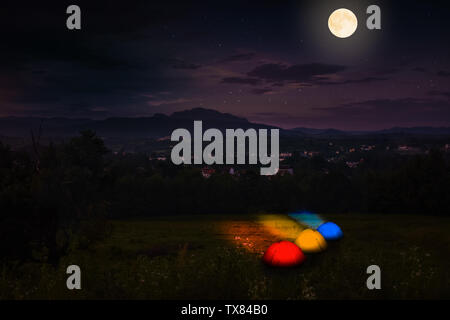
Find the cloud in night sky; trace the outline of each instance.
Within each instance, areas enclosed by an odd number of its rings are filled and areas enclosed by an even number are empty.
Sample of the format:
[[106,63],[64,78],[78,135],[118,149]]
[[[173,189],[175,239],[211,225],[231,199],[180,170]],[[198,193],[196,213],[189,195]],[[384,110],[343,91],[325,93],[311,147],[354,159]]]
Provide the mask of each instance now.
[[326,81],[322,81],[318,82],[319,84],[324,85],[337,85],[352,84],[356,84],[369,83],[377,81],[384,81],[390,79],[388,78],[378,77],[370,76],[372,77],[367,77],[359,79],[351,79],[339,81],[332,81],[334,82]]
[[268,88],[254,88],[256,89],[252,89],[251,92],[255,94],[260,95],[268,94],[273,92],[273,90]]
[[285,81],[292,82],[307,82],[315,79],[315,77],[321,76],[323,77],[327,75],[343,71],[347,69],[346,66],[317,63],[311,63],[309,64],[301,64],[289,66],[278,64],[267,64],[259,66],[247,73],[248,76],[261,79],[270,82],[276,83]]
[[[404,118],[407,114],[405,112],[423,113],[423,116],[432,118],[436,120],[443,116],[450,116],[450,104],[447,102],[435,100],[408,98],[404,98],[402,99],[380,99],[340,105],[336,107],[322,108],[320,109],[323,110],[334,113],[339,113],[347,117],[356,117],[373,113],[372,116],[378,114],[380,110],[383,111],[382,116],[389,114],[392,115],[399,115]],[[427,115],[424,113],[430,113]]]
[[[361,48],[373,40],[368,32],[364,42],[355,37],[345,42],[334,39],[318,39],[327,44],[327,52],[318,51],[311,26],[303,24],[311,9],[318,8],[315,1],[306,2],[302,9],[297,11],[287,3],[264,0],[258,2],[240,1],[187,3],[175,0],[156,2],[141,0],[113,6],[108,0],[79,1],[83,14],[83,29],[79,32],[70,32],[65,27],[65,2],[48,0],[44,5],[40,2],[30,3],[25,11],[20,3],[6,2],[0,12],[0,28],[4,30],[0,55],[0,116],[90,117],[101,118],[116,116],[147,116],[159,112],[166,113],[199,107],[209,108],[285,127],[309,124],[319,127],[355,128],[362,126],[385,127],[410,123],[427,124],[449,123],[448,104],[450,82],[449,41],[442,41],[442,36],[449,37],[446,12],[429,4],[397,1],[389,9],[398,21],[404,20],[403,5],[408,4],[408,28],[393,28],[377,32],[378,43],[372,55],[363,50],[354,50],[360,54],[342,58],[335,54],[341,44]],[[432,13],[429,19],[421,15],[426,10]],[[407,36],[415,33],[415,40]]]
[[424,73],[428,72],[425,68],[421,67],[415,67],[411,69],[414,71]]
[[448,125],[448,119],[450,119],[450,105],[449,101],[424,99],[406,98],[402,99],[380,99],[340,105],[336,107],[322,108],[320,109],[325,112],[326,117],[337,119],[341,121],[352,121],[356,123],[365,124],[374,129],[381,123],[389,123],[393,126],[418,126],[423,121],[436,126],[444,126]]
[[450,77],[450,72],[448,71],[442,70],[438,72],[437,75],[441,77]]
[[221,60],[219,61],[222,63],[229,63],[247,61],[252,60],[256,55],[255,53],[251,52],[247,53],[244,53],[232,55],[228,57]]
[[256,78],[235,77],[228,77],[222,79],[222,83],[233,84],[240,84],[257,85],[261,83],[261,80]]
[[171,65],[172,68],[177,69],[193,70],[197,69],[201,67],[201,65],[194,64],[181,59],[171,59],[167,62]]
[[317,109],[318,113],[314,115],[310,115],[298,116],[294,114],[275,112],[264,112],[252,114],[255,120],[264,122],[268,119],[272,119],[273,123],[290,123],[289,127],[303,127],[332,128],[337,128],[345,130],[378,130],[394,126],[409,127],[420,126],[426,121],[429,125],[436,126],[448,126],[448,119],[450,119],[450,102],[442,100],[405,98],[403,99],[384,99],[364,101],[354,103],[344,104],[332,107]]
[[450,91],[442,91],[436,90],[432,90],[428,92],[429,95],[434,96],[438,96],[447,97],[445,98],[450,99]]

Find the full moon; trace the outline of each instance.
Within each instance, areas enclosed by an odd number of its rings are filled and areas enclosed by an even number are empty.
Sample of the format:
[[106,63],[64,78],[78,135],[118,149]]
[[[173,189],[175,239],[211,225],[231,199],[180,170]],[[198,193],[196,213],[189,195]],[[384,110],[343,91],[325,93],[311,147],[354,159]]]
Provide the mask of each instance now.
[[354,13],[346,8],[341,8],[334,11],[330,16],[328,20],[328,26],[332,34],[340,38],[345,38],[349,37],[356,31],[358,23],[357,19]]

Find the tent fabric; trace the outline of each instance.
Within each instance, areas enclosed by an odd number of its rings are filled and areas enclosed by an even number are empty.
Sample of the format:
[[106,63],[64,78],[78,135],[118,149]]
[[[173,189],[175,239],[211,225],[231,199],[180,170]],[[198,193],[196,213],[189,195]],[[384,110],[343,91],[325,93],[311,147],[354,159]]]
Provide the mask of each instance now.
[[332,222],[327,222],[321,225],[320,225],[318,229],[316,230],[327,240],[337,240],[343,237],[343,233],[340,227],[334,223]]
[[313,229],[317,229],[319,226],[325,222],[319,215],[310,212],[304,211],[298,211],[296,212],[287,214],[291,217],[291,218],[308,227]]
[[322,235],[317,231],[311,229],[303,230],[295,241],[295,245],[296,243],[304,253],[314,253],[324,251],[327,247],[326,241]]
[[302,251],[298,246],[293,243],[289,241],[281,241],[273,244],[268,248],[263,257],[263,260],[267,265],[279,267],[291,267],[299,265],[303,263],[306,258]]

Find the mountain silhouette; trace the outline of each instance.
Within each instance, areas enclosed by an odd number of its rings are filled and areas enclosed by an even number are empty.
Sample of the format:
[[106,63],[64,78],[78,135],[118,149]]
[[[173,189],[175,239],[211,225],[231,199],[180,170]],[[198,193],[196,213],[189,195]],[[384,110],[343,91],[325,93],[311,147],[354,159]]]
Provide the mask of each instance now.
[[24,137],[30,135],[30,130],[38,130],[42,125],[43,134],[48,137],[67,137],[75,135],[80,131],[89,129],[94,130],[100,137],[117,138],[158,138],[168,136],[177,128],[185,128],[192,131],[194,121],[201,120],[203,125],[203,129],[216,128],[223,131],[228,128],[233,129],[241,128],[245,130],[249,128],[262,129],[270,129],[275,127],[267,125],[249,122],[247,119],[209,109],[199,108],[177,112],[171,115],[157,114],[150,117],[129,118],[125,117],[115,117],[102,120],[58,118],[24,118],[14,117],[0,118],[0,135]]
[[[155,139],[170,136],[173,131],[178,128],[185,128],[192,131],[194,121],[201,120],[203,124],[203,130],[210,128],[216,128],[220,130],[241,128],[245,130],[249,128],[260,129],[272,129],[277,127],[258,123],[254,123],[244,118],[210,109],[199,108],[176,112],[170,115],[158,113],[149,117],[113,117],[102,120],[61,118],[8,117],[0,118],[0,136],[17,137],[29,137],[31,129],[36,132],[41,126],[44,137],[57,138],[71,137],[77,135],[80,131],[89,129],[93,130],[100,136],[106,138],[124,138],[128,139],[151,138]],[[331,136],[365,134],[376,134],[445,135],[450,135],[450,127],[420,127],[404,128],[398,127],[376,131],[344,131],[331,128],[327,129],[319,129],[300,127],[288,130],[280,129],[280,134],[286,136]]]

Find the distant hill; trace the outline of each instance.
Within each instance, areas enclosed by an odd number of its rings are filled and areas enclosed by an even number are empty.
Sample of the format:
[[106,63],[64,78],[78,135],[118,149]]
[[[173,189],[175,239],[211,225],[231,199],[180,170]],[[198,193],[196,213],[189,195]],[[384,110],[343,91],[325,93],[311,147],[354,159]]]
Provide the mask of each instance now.
[[394,127],[394,128],[377,131],[377,133],[384,134],[405,134],[426,135],[450,135],[450,127],[411,127],[407,128],[401,127]]
[[336,129],[317,129],[313,128],[297,127],[299,128],[290,129],[290,131],[301,133],[308,135],[325,136],[331,136],[354,135],[379,135],[377,134],[402,135],[450,135],[450,127],[396,127],[388,129],[373,131],[344,131]]
[[301,133],[302,133],[306,135],[344,135],[349,134],[352,132],[347,132],[335,129],[329,128],[331,129],[319,129],[311,128],[300,127],[292,129],[289,130],[294,132]]
[[14,117],[0,118],[0,135],[6,136],[23,137],[30,136],[30,130],[38,130],[42,125],[44,135],[48,137],[63,137],[76,135],[79,131],[89,129],[96,131],[99,136],[110,138],[158,138],[170,136],[173,130],[180,128],[192,129],[194,120],[202,120],[204,130],[208,128],[215,128],[222,130],[229,128],[239,128],[246,129],[250,128],[261,129],[263,128],[268,129],[276,127],[267,125],[249,122],[247,119],[209,109],[195,108],[195,109],[172,113],[172,115],[156,114],[150,117],[131,118],[121,117],[108,118],[104,120],[76,119],[60,118],[24,118]]
[[[147,138],[160,138],[170,136],[173,130],[180,128],[185,128],[192,131],[194,120],[202,120],[204,131],[208,128],[216,128],[223,131],[228,128],[242,128],[269,129],[277,127],[251,122],[244,118],[227,113],[222,113],[214,110],[201,108],[194,109],[177,112],[170,115],[156,114],[150,117],[139,117],[135,118],[119,117],[108,118],[103,120],[58,118],[7,117],[0,119],[0,136],[9,137],[30,137],[30,130],[37,131],[42,125],[44,136],[48,138],[63,138],[77,135],[81,130],[92,129],[101,137],[115,139],[125,139],[129,140]],[[424,127],[402,128],[398,127],[377,131],[344,131],[331,128],[327,129],[320,129],[299,127],[288,130],[280,129],[280,135],[285,136],[339,136],[369,134],[416,135],[450,135],[450,127]]]

